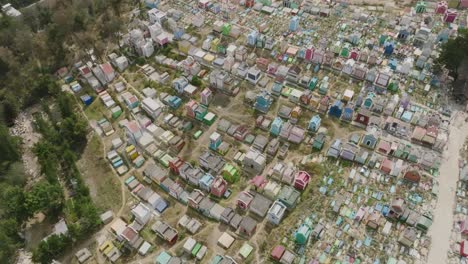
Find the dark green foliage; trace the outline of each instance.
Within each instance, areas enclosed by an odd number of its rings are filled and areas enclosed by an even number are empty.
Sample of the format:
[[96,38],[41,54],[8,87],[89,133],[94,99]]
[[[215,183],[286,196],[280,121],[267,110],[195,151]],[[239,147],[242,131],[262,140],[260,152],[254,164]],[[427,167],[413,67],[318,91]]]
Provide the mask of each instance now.
[[80,13],[79,13],[74,16],[73,26],[73,30],[76,31],[82,31],[86,29],[86,25],[85,20],[86,19],[84,14]]
[[43,75],[39,77],[39,79],[31,84],[31,91],[29,95],[24,99],[24,105],[26,106],[33,105],[40,102],[41,98],[45,98],[49,96],[53,96],[58,94],[59,90],[59,88],[52,76],[48,75]]
[[[17,235],[23,223],[36,212],[42,211],[49,217],[64,216],[70,229],[70,237],[52,237],[46,242],[42,242],[34,252],[34,259],[41,263],[48,263],[72,246],[72,241],[77,241],[86,237],[100,225],[99,215],[89,195],[89,190],[83,181],[75,163],[86,145],[87,123],[78,113],[75,99],[70,95],[61,92],[54,73],[58,68],[71,65],[79,54],[76,52],[92,48],[98,58],[104,55],[109,42],[116,43],[118,34],[123,24],[119,15],[123,9],[124,0],[81,0],[79,1],[59,1],[52,7],[45,5],[21,10],[23,14],[22,19],[14,19],[5,15],[0,17],[0,139],[0,210],[0,263],[11,263],[16,249],[22,246],[22,239]],[[41,171],[45,176],[45,180],[31,188],[25,189],[25,175],[21,160],[21,145],[18,139],[9,135],[7,127],[13,125],[15,119],[22,110],[34,104],[41,104],[44,116],[35,115],[35,124],[43,139],[35,145],[33,151],[37,156]],[[1,4],[11,3],[17,9],[30,5],[38,0],[0,0]],[[64,193],[72,195],[65,200]]]
[[29,211],[26,204],[26,195],[22,187],[5,184],[0,184],[0,196],[2,200],[0,207],[2,212],[2,216],[8,216],[4,219],[13,219],[18,222],[22,222],[32,216],[32,212]]
[[71,237],[64,235],[51,235],[47,240],[41,241],[38,247],[34,250],[33,255],[33,261],[40,263],[46,264],[51,262],[55,258],[63,253],[70,245],[72,241]]
[[42,182],[35,185],[30,191],[26,193],[25,198],[26,206],[29,212],[33,213],[40,212],[45,212],[47,215],[56,216],[60,213],[63,206],[63,200],[64,200],[62,188],[58,183],[51,184],[47,182]]
[[459,35],[454,39],[449,39],[447,43],[443,44],[442,51],[437,60],[437,64],[445,66],[445,68],[449,70],[450,75],[456,79],[458,78],[460,73],[459,71],[460,67],[465,60],[468,60],[468,29],[460,29],[458,33]]
[[1,16],[0,19],[0,26],[3,28],[7,28],[11,26],[12,25],[13,19],[11,17],[7,16]]
[[57,215],[60,213],[64,201],[62,189],[59,184],[51,184],[46,181],[44,181],[37,184],[30,190],[25,191],[22,187],[5,184],[0,184],[2,203],[0,207],[3,214],[11,217],[19,222],[25,221],[34,214],[38,212],[43,212],[52,215]]
[[41,166],[41,173],[45,175],[47,180],[52,183],[58,182],[57,174],[58,176],[58,170],[57,166],[58,158],[56,154],[57,148],[49,142],[45,141],[36,143],[34,148],[34,152],[38,158],[39,163]]
[[6,3],[11,3],[14,7],[18,9],[24,7],[25,7],[34,3],[38,1],[36,0],[0,0],[1,5],[8,4]]
[[25,173],[23,163],[20,161],[15,161],[17,162],[9,163],[8,168],[4,170],[5,171],[0,174],[0,181],[13,186],[22,186],[26,183],[26,179],[27,177]]
[[65,94],[62,94],[58,97],[58,101],[59,109],[63,117],[69,117],[73,115],[74,115],[75,110],[73,108],[74,104],[73,103],[73,99],[72,97]]
[[116,37],[117,37],[116,33],[120,31],[122,28],[122,23],[120,20],[120,18],[112,14],[113,13],[106,12],[104,15],[104,20],[102,26],[101,24],[101,29],[99,33],[102,38],[106,38],[115,39],[117,43],[117,41],[118,41]]
[[114,12],[118,15],[120,15],[120,10],[121,4],[122,4],[124,0],[110,0],[109,3],[110,1],[110,6],[113,8]]
[[[67,241],[77,241],[85,238],[101,224],[98,212],[89,195],[89,190],[83,181],[75,163],[79,154],[86,144],[87,122],[76,110],[76,101],[68,94],[60,93],[56,96],[60,117],[59,121],[52,117],[48,104],[43,105],[44,110],[49,113],[48,121],[38,115],[36,119],[36,124],[44,139],[35,145],[34,151],[38,158],[43,173],[47,176],[48,182],[37,186],[31,191],[31,196],[27,195],[27,204],[30,211],[41,211],[48,210],[49,215],[56,216],[63,212],[69,228],[69,236],[60,238]],[[70,242],[60,251],[52,251],[50,247],[54,245],[58,247],[63,246],[53,239],[52,241],[42,242],[34,252],[34,259],[41,263],[47,263],[71,246]],[[64,202],[62,188],[58,183],[59,177],[67,183],[67,188],[74,193],[74,197]]]
[[71,116],[73,117],[68,117],[63,120],[60,125],[61,134],[65,140],[69,142],[72,147],[76,147],[80,144],[84,144],[86,142],[87,126],[86,121],[81,118],[77,118],[76,116]]
[[0,263],[9,263],[15,253],[16,249],[21,246],[20,239],[16,231],[19,229],[19,224],[15,219],[11,218],[5,219],[0,219]]
[[164,46],[160,49],[160,51],[163,55],[168,56],[170,54],[171,54],[172,49],[172,45],[171,47],[169,44]]
[[20,106],[19,105],[18,99],[15,98],[11,93],[7,93],[4,98],[0,105],[0,121],[2,121],[7,125],[13,125],[14,121],[17,116],[18,115]]
[[[76,46],[81,50],[93,48],[97,57],[101,57],[107,47],[107,40],[115,43],[122,24],[118,15],[123,1],[119,0],[114,0],[109,3],[103,0],[97,1],[85,0],[83,1],[59,1],[55,7],[39,6],[24,10],[23,19],[13,19],[7,15],[0,18],[0,118],[9,125],[11,125],[19,110],[39,102],[42,98],[56,94],[59,87],[56,85],[54,73],[58,68],[70,65],[76,58],[76,49],[66,48],[72,46]],[[36,1],[22,0],[6,1],[18,8]],[[95,34],[96,30],[100,34]]]
[[146,62],[145,58],[143,57],[138,57],[138,59],[137,57],[135,61],[136,63],[136,64],[140,65],[140,66],[145,64]]
[[67,215],[67,219],[75,220],[72,225],[69,226],[70,230],[70,234],[74,239],[79,240],[86,238],[89,234],[91,232],[97,228],[101,223],[99,215],[96,208],[93,204],[91,200],[86,197],[82,197],[71,200],[66,204],[65,212]]
[[[20,156],[20,148],[19,139],[11,136],[9,133],[8,128],[4,125],[0,123],[0,153],[3,155],[0,155],[0,173],[6,169],[11,162],[19,161]],[[1,180],[1,175],[0,178]]]
[[8,63],[7,63],[2,59],[0,57],[0,80],[4,77],[5,77],[8,72],[9,72],[9,67]]
[[200,87],[202,83],[200,79],[196,76],[193,76],[191,81],[190,83],[195,86]]
[[31,215],[25,205],[25,197],[22,185],[24,184],[24,174],[22,164],[20,161],[20,148],[19,139],[10,135],[6,126],[0,122],[0,153],[3,153],[0,156],[0,204],[0,263],[9,263],[17,248],[21,246],[20,239],[17,233],[21,223]]
[[51,23],[52,23],[52,12],[49,8],[45,8],[39,7],[38,9],[38,13],[39,27],[42,28],[47,25]]

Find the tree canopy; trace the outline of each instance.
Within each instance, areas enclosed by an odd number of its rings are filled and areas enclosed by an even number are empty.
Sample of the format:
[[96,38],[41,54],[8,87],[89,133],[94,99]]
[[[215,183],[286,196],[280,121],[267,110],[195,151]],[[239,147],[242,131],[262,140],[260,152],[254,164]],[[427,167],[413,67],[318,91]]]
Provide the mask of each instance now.
[[16,161],[20,158],[20,151],[19,153],[20,145],[20,140],[17,138],[10,135],[8,129],[4,124],[0,123],[0,138],[2,139],[0,142],[0,153],[3,153],[0,156],[0,173],[7,167],[9,163]]
[[[118,34],[122,27],[121,17],[119,17],[124,1],[120,0],[113,0],[108,3],[104,0],[82,0],[80,1],[59,1],[56,5],[51,7],[39,4],[24,10],[21,19],[16,19],[6,16],[0,17],[0,83],[0,117],[3,122],[10,126],[20,109],[39,102],[43,98],[57,93],[54,77],[54,72],[61,67],[71,65],[77,57],[82,57],[86,49],[93,49],[97,57],[102,57],[110,43],[116,43]],[[23,0],[9,1],[17,8],[24,6],[36,1]]]
[[[25,243],[18,235],[23,223],[35,213],[40,211],[46,213],[47,217],[65,216],[70,229],[70,235],[57,237],[53,236],[42,242],[34,252],[34,260],[41,263],[48,263],[70,246],[70,242],[81,239],[94,230],[100,223],[99,215],[89,195],[89,191],[74,163],[86,144],[86,137],[88,130],[87,122],[76,112],[76,103],[73,97],[61,92],[56,80],[55,72],[62,67],[71,65],[84,56],[86,49],[93,49],[98,59],[104,55],[111,44],[115,44],[123,24],[121,15],[125,10],[125,0],[80,0],[78,1],[53,1],[45,5],[39,4],[20,10],[23,14],[19,19],[0,15],[0,139],[0,199],[0,263],[11,263],[16,250]],[[40,104],[47,118],[36,117],[36,125],[43,138],[34,148],[44,179],[34,186],[25,186],[25,175],[21,159],[21,143],[19,139],[9,135],[8,127],[13,125],[18,114],[24,109],[34,104]],[[1,5],[10,3],[18,9],[39,1],[35,0],[0,0]],[[52,101],[58,108],[51,110],[47,104]],[[72,189],[65,200],[64,188]]]
[[[450,75],[456,79],[458,79],[460,73],[459,70],[462,65],[468,58],[468,29],[460,29],[456,38],[450,39],[442,45],[442,50],[437,60],[437,63],[444,66],[449,71]],[[468,73],[461,73],[467,75]]]
[[40,263],[50,263],[53,259],[62,254],[65,249],[70,245],[71,241],[70,237],[66,235],[56,235],[54,234],[44,241],[41,241],[38,247],[34,251],[33,257],[33,261]]
[[57,215],[61,211],[64,201],[63,193],[62,188],[59,184],[51,184],[47,182],[42,182],[35,185],[30,191],[26,193],[25,198],[25,203],[29,213],[44,212],[49,213],[53,215]]

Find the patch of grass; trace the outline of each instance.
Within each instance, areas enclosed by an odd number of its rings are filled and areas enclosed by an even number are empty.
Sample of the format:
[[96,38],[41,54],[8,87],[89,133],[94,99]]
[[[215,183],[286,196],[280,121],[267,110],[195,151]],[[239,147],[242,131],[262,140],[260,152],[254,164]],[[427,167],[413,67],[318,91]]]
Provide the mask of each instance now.
[[140,231],[140,235],[144,240],[149,241],[154,241],[154,240],[156,236],[152,231],[149,225],[147,225],[144,229]]
[[95,134],[89,141],[80,160],[76,163],[85,181],[89,187],[91,196],[97,207],[103,211],[110,209],[114,211],[118,210],[121,204],[121,196],[120,183],[113,174],[107,161],[102,155],[102,145],[98,137]]
[[104,106],[101,101],[100,102],[98,98],[94,98],[94,100],[91,105],[87,106],[84,110],[85,113],[88,118],[92,120],[98,120],[102,118],[102,117],[106,117],[106,112],[107,112]]
[[457,8],[458,6],[459,1],[457,0],[449,0],[448,3],[448,7],[451,8]]
[[348,167],[352,167],[353,166],[353,162],[346,160],[342,160],[341,163],[342,166],[346,168]]

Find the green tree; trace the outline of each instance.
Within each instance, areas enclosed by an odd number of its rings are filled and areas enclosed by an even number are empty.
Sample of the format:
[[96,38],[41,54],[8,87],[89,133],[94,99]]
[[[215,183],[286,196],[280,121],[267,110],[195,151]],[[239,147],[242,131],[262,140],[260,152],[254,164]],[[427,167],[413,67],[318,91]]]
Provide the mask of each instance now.
[[38,27],[42,29],[43,28],[49,24],[52,23],[52,18],[53,14],[51,9],[47,7],[38,6],[38,17],[39,23]]
[[465,60],[468,60],[468,29],[460,29],[457,37],[453,39],[449,39],[446,43],[442,45],[442,50],[437,60],[436,61],[439,65],[443,65],[449,71],[450,75],[456,79],[459,77],[459,71],[460,67]]
[[23,186],[26,182],[27,177],[25,174],[23,163],[19,161],[12,163],[8,167],[3,174],[4,175],[0,174],[0,181],[1,181],[14,186]]
[[77,116],[68,117],[63,120],[60,125],[61,136],[70,143],[72,147],[78,147],[78,145],[86,142],[87,129],[87,125],[86,121],[81,118],[75,117]]
[[72,242],[70,237],[65,235],[52,235],[45,240],[41,241],[39,245],[33,252],[33,261],[43,264],[47,264],[52,262],[52,260],[58,256],[63,253],[69,244]]
[[202,82],[197,76],[193,76],[190,83],[195,86],[200,87],[202,83]]
[[4,61],[4,60],[0,58],[0,79],[4,78],[9,71],[9,64]]
[[37,184],[28,192],[27,192],[25,201],[29,212],[35,213],[38,212],[46,212],[56,216],[60,213],[63,206],[64,200],[62,188],[59,184],[51,184],[45,181]]
[[122,6],[123,0],[110,0],[110,4],[117,16],[120,16],[121,4]]
[[33,96],[35,96],[39,98],[43,98],[49,96],[54,96],[59,94],[59,87],[55,80],[49,75],[44,75],[40,76],[37,82],[33,83]]
[[58,103],[61,114],[63,118],[72,117],[70,116],[74,115],[74,104],[73,104],[71,96],[61,93],[58,97]]
[[[8,16],[0,16],[0,136],[2,140],[0,147],[0,263],[10,263],[17,248],[23,244],[17,233],[25,220],[38,211],[46,212],[48,216],[61,214],[77,216],[67,219],[74,240],[86,237],[100,224],[98,213],[89,195],[89,190],[83,181],[75,163],[86,143],[87,123],[76,111],[76,102],[62,93],[57,83],[54,73],[58,68],[69,65],[87,49],[93,48],[98,58],[105,57],[108,42],[116,43],[118,32],[124,24],[120,21],[127,18],[119,15],[126,5],[124,0],[89,0],[71,1],[67,0],[50,7],[42,5],[22,10],[24,19],[13,19]],[[33,149],[38,158],[45,180],[30,189],[23,189],[25,176],[20,160],[21,156],[20,143],[15,137],[10,137],[7,126],[12,124],[19,112],[29,106],[41,102],[47,119],[35,114],[36,125],[43,138]],[[62,253],[71,242],[71,237],[58,237],[54,236],[40,244],[34,252],[34,259],[41,263],[48,263]],[[59,178],[67,182],[72,181],[76,195],[67,200],[67,208],[63,211],[64,197]],[[7,0],[18,9],[37,0]],[[57,102],[60,111],[52,111],[49,106],[50,100]],[[69,207],[68,203],[75,205]]]
[[8,91],[5,97],[0,103],[0,121],[2,121],[7,125],[13,125],[14,121],[19,113],[20,108],[20,104],[17,98],[16,98],[9,92]]
[[1,152],[0,159],[0,173],[2,172],[2,168],[6,168],[10,162],[14,162],[19,160],[20,156],[20,143],[19,139],[10,135],[8,129],[5,125],[0,122],[0,154]]
[[110,12],[106,12],[104,15],[102,23],[99,24],[99,32],[100,36],[104,39],[108,39],[114,42],[118,42],[118,37],[117,33],[121,30],[122,26],[122,24],[119,17],[115,15]]
[[15,36],[15,32],[14,28],[17,27],[18,24],[19,23],[10,17],[5,15],[1,17],[0,18],[0,45],[6,47],[10,47],[13,42],[14,36]]
[[78,13],[74,15],[73,26],[73,30],[76,31],[81,31],[86,29],[86,18],[84,14],[82,13]]
[[75,217],[79,218],[79,221],[75,222],[78,224],[74,228],[76,233],[73,237],[77,239],[83,239],[88,233],[92,232],[102,223],[99,216],[98,212],[91,199],[87,196],[88,197],[78,197],[72,205],[73,206],[72,210],[76,213]]
[[56,155],[55,154],[57,150],[57,147],[56,147],[49,142],[47,141],[44,141],[36,143],[33,149],[34,152],[38,158],[40,163],[43,159],[44,160],[48,159],[53,161],[57,159]]
[[2,200],[0,206],[2,213],[6,216],[14,219],[20,222],[28,219],[32,215],[26,206],[26,196],[24,191],[22,187],[9,185],[4,183],[0,185],[0,196]]
[[11,259],[12,260],[17,249],[21,246],[20,239],[18,236],[17,231],[19,227],[18,222],[12,218],[2,219],[0,221],[0,263],[11,263]]

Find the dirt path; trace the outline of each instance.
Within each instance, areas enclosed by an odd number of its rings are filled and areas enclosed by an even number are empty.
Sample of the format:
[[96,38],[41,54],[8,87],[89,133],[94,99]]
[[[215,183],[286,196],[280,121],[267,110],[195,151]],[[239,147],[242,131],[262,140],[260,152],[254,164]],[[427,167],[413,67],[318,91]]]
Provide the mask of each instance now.
[[126,87],[132,90],[132,92],[134,92],[141,100],[145,98],[145,96],[139,91],[130,83],[121,75],[119,76],[119,80],[125,83]]
[[[102,227],[98,232],[82,242],[78,245],[74,246],[73,250],[62,258],[65,262],[63,263],[69,263],[73,258],[76,251],[85,247],[96,245],[96,248],[89,248],[91,252],[94,252],[94,256],[95,260],[99,263],[103,263],[106,261],[103,256],[99,252],[99,243],[95,243],[98,237],[103,235],[106,231],[106,227],[112,225],[112,222],[106,226]],[[114,219],[119,218],[122,214],[125,208],[127,199],[125,190],[124,177],[120,177],[114,168],[110,167],[113,175],[117,178],[120,185],[121,197],[121,204],[119,209],[116,214],[115,212]],[[103,158],[106,159],[107,148],[105,143],[101,136],[96,136],[99,140],[102,147],[102,153],[95,155],[99,155]],[[80,111],[89,124],[90,122],[89,118],[87,117],[81,104],[75,96],[74,98],[78,103]]]
[[[117,178],[121,186],[121,195],[122,199],[121,202],[121,206],[119,210],[116,215],[116,218],[120,217],[125,207],[126,203],[126,196],[125,189],[124,178],[119,176],[115,169],[111,167],[112,174]],[[102,147],[102,151],[101,156],[102,158],[106,159],[107,148],[105,143],[102,137],[98,136],[98,138],[100,142]],[[74,98],[78,103],[81,114],[83,115],[86,120],[88,124],[90,124],[90,120],[89,119],[85,113],[82,105],[74,95]],[[98,98],[95,99],[98,100]]]
[[256,249],[254,252],[255,261],[257,261],[254,263],[262,263],[260,256],[261,252],[260,253],[260,248],[258,243],[259,233],[262,232],[265,224],[265,220],[261,225],[260,230],[257,230],[257,231],[254,235],[250,240],[252,244],[253,244]]
[[459,151],[468,135],[468,123],[464,121],[466,115],[461,112],[456,112],[451,123],[448,147],[444,153],[443,160],[440,168],[439,189],[438,202],[434,214],[434,222],[429,232],[432,239],[431,247],[428,259],[428,264],[434,264],[447,263],[447,257],[452,241],[450,237],[453,224],[453,213],[455,201],[455,192],[457,183],[459,176]]
[[189,142],[187,146],[179,155],[180,156],[186,160],[190,160],[193,157],[198,157],[203,151],[208,149],[209,145],[210,139],[211,134],[216,131],[219,118],[206,130],[205,130],[198,140],[194,141],[190,141],[194,139],[190,139],[189,138]]

